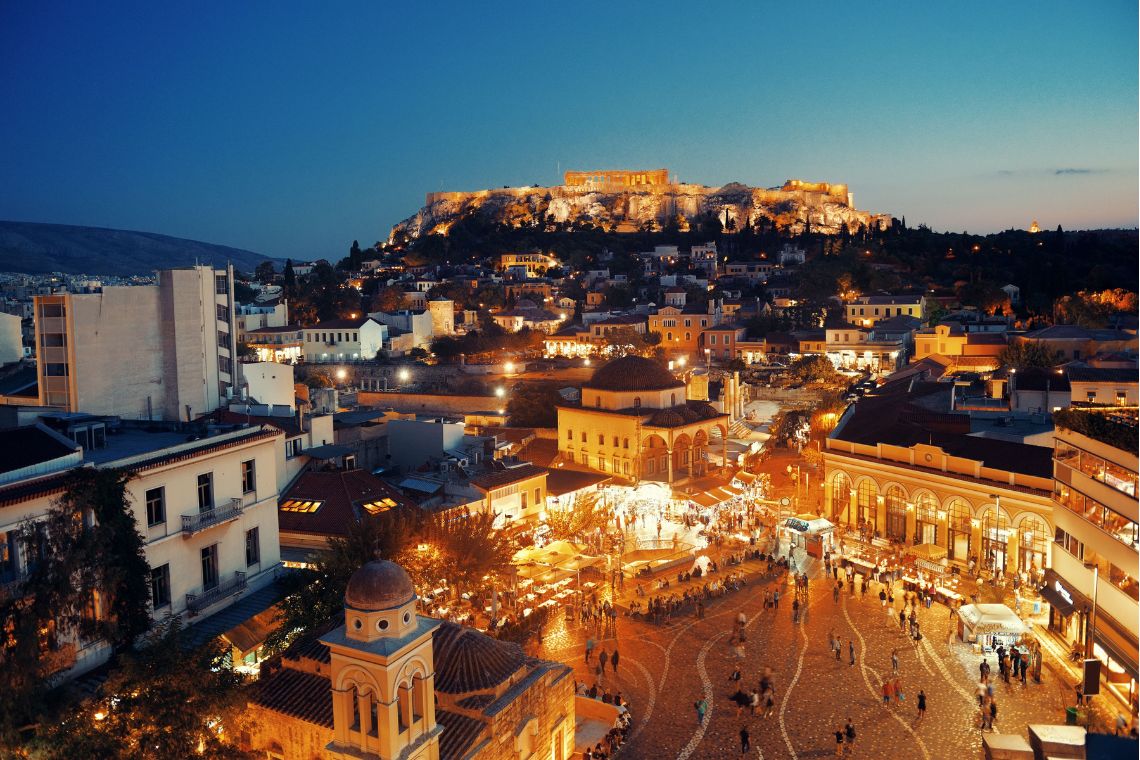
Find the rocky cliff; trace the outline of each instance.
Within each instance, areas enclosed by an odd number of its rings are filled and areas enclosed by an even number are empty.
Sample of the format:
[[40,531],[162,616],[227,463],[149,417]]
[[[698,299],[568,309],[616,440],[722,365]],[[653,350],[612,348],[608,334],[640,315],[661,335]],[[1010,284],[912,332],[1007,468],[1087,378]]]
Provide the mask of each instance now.
[[578,186],[524,187],[466,192],[429,193],[425,204],[416,214],[394,226],[389,240],[446,232],[457,219],[474,213],[489,221],[517,226],[532,225],[539,219],[558,223],[581,222],[619,231],[635,231],[652,221],[658,230],[671,219],[679,219],[682,227],[703,215],[713,215],[723,223],[732,222],[737,229],[764,219],[784,230],[796,234],[810,225],[811,231],[837,235],[845,224],[852,232],[861,227],[888,228],[892,217],[856,210],[846,186],[790,180],[778,188],[755,188],[734,182],[719,188],[690,184],[668,184],[626,189],[600,189]]

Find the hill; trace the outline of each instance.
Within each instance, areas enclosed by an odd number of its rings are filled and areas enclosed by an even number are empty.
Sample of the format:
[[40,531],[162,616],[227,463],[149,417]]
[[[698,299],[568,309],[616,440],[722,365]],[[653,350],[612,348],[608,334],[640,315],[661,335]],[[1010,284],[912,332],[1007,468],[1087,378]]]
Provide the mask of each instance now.
[[219,266],[231,260],[236,268],[248,272],[270,257],[247,250],[153,233],[92,227],[24,222],[0,221],[0,270],[28,273],[62,272],[72,274],[117,275],[147,274],[155,270],[190,265],[197,263]]
[[795,235],[808,230],[831,235],[867,228],[888,229],[892,217],[857,210],[845,184],[815,183],[791,180],[776,188],[754,188],[736,182],[717,188],[701,185],[670,182],[624,186],[606,180],[607,175],[626,173],[604,172],[586,181],[577,181],[578,172],[568,172],[565,186],[505,188],[470,192],[434,192],[427,195],[425,204],[417,213],[394,226],[388,242],[399,242],[433,234],[446,234],[459,220],[475,217],[494,225],[521,227],[600,228],[625,233],[675,227],[684,230],[714,219],[730,230],[764,224]]

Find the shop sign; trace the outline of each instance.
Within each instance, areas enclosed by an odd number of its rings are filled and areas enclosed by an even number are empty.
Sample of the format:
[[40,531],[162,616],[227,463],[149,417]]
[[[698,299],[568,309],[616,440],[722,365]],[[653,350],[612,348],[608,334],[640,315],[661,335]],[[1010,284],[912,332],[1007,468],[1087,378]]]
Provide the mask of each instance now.
[[788,518],[786,521],[785,526],[801,532],[808,532],[809,526],[806,521],[796,518]]
[[1066,590],[1059,580],[1054,580],[1054,589],[1068,604],[1072,605],[1073,601],[1071,595],[1067,589]]
[[946,568],[940,564],[919,558],[916,561],[916,566],[936,574],[941,574],[945,573]]

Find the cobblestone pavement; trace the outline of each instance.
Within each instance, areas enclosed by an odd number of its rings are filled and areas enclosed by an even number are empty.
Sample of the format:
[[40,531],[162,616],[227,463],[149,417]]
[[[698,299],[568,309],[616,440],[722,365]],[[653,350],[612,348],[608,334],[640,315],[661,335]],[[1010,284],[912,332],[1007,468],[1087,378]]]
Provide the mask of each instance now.
[[[702,621],[690,615],[660,626],[619,617],[616,632],[601,633],[572,622],[557,620],[543,640],[540,655],[573,664],[577,680],[590,684],[598,679],[583,659],[586,634],[596,637],[598,647],[621,652],[619,673],[608,673],[599,683],[629,700],[634,716],[633,730],[621,755],[633,758],[723,758],[740,756],[739,730],[748,726],[754,756],[765,758],[809,758],[835,755],[834,731],[851,718],[858,730],[852,756],[932,759],[981,757],[981,740],[974,692],[980,659],[964,644],[952,638],[948,608],[938,605],[917,612],[924,638],[917,644],[901,632],[897,622],[900,594],[890,619],[878,600],[879,583],[872,583],[865,597],[845,591],[834,603],[831,583],[822,577],[816,560],[804,622],[793,625],[791,606],[794,589],[784,582],[779,610],[763,610],[763,592],[778,582],[761,583],[759,561],[744,564],[750,582],[745,588],[709,602]],[[1057,668],[1068,668],[1048,654],[1041,684],[996,683],[997,730],[1025,735],[1028,722],[1062,723],[1072,695],[1070,675],[1059,676]],[[739,662],[746,689],[754,688],[764,665],[773,669],[777,705],[771,717],[740,715],[728,696],[735,690],[728,677]],[[904,702],[883,706],[881,696],[882,679],[891,674],[890,652],[898,649]],[[743,661],[738,660],[728,641],[737,613],[746,613],[748,634]],[[842,637],[842,658],[838,662],[828,647],[829,630]],[[698,725],[693,702],[704,697],[710,706],[703,725]],[[927,694],[927,715],[918,722],[915,698],[920,688]],[[849,664],[849,641],[854,643],[855,665]]]

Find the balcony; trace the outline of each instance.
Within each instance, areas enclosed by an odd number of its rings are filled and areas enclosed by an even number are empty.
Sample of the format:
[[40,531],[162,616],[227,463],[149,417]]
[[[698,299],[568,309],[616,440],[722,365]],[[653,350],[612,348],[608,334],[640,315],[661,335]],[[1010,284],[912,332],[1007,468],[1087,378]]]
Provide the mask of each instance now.
[[187,611],[191,617],[198,615],[201,611],[224,599],[242,592],[246,587],[246,573],[242,571],[235,571],[232,576],[219,582],[215,587],[195,594],[186,594]]
[[187,538],[217,525],[223,524],[239,518],[243,510],[243,504],[241,498],[233,498],[226,503],[209,510],[182,515],[182,536]]

